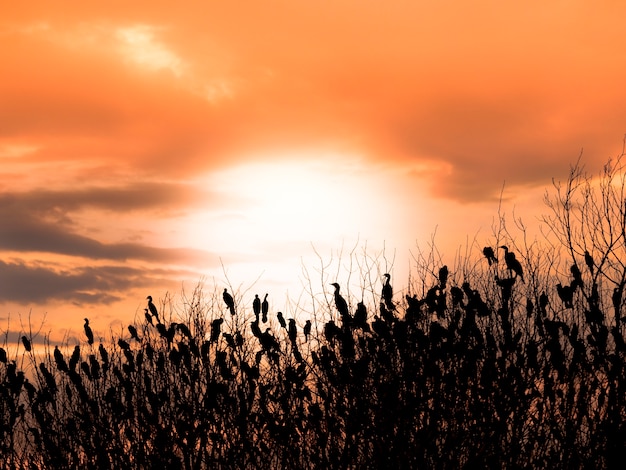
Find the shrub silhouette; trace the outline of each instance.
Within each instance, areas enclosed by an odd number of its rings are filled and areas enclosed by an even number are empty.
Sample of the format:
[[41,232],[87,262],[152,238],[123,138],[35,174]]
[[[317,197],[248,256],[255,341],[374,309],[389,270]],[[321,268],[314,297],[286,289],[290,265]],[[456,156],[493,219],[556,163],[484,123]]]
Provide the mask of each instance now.
[[[556,245],[517,247],[505,227],[475,260],[449,269],[431,257],[420,268],[423,277],[409,292],[394,296],[389,276],[381,276],[376,305],[357,304],[335,284],[334,299],[313,318],[293,319],[268,309],[266,293],[262,307],[258,295],[248,306],[236,300],[237,291],[225,296],[217,286],[208,299],[199,285],[179,315],[162,308],[158,314],[150,296],[145,318],[98,344],[85,335],[80,344],[26,351],[19,362],[0,350],[0,454],[3,468],[370,468],[577,467],[615,468],[617,451],[626,447],[626,384],[622,308],[626,270],[623,266],[625,213],[620,185],[599,186],[619,208],[594,201],[592,180],[575,167],[570,176],[567,197],[553,200],[554,217],[548,220],[565,247],[564,270],[559,269]],[[597,211],[609,207],[615,224],[613,239],[602,238],[590,215],[576,218],[575,211]],[[588,205],[574,205],[575,188],[582,188]],[[517,253],[519,265],[512,268],[503,255]],[[616,178],[619,166],[605,168],[604,177]],[[578,230],[572,220],[590,224]],[[582,236],[594,228],[594,237]]]

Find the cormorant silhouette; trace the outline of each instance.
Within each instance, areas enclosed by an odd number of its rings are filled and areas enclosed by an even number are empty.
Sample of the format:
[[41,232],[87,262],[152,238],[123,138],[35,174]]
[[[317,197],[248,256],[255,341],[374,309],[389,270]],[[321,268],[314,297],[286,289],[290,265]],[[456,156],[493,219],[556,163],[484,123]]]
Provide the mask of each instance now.
[[580,270],[577,265],[578,264],[573,264],[570,269],[571,275],[572,273],[573,280],[570,285],[573,292],[574,291],[579,287],[583,289],[583,285],[582,274]]
[[227,306],[231,314],[231,315],[235,315],[235,307],[234,300],[232,296],[232,295],[227,292],[227,288],[225,288],[223,294],[223,299]]
[[387,308],[391,310],[395,310],[395,306],[392,301],[393,295],[393,289],[390,283],[391,274],[387,273],[383,275],[386,278],[382,288],[381,296]]
[[281,327],[284,328],[288,327],[287,326],[286,322],[283,316],[282,312],[278,311],[280,312],[277,312],[277,318]]
[[266,293],[264,297],[264,299],[261,306],[262,312],[262,320],[265,324],[266,323],[268,319],[267,317],[269,309],[269,305],[267,300],[268,294]]
[[153,302],[152,296],[147,296],[148,304],[148,308],[150,312],[156,319],[157,323],[161,323],[160,322],[157,309]]
[[88,341],[88,344],[92,345],[94,342],[94,336],[91,327],[89,326],[89,322],[88,318],[84,318],[85,322],[84,327],[84,331]]
[[123,350],[129,350],[130,348],[130,344],[126,341],[120,338],[118,341],[118,346]]
[[289,319],[288,322],[289,326],[288,327],[288,336],[291,342],[295,343],[297,336],[297,331],[295,319]]
[[487,246],[483,248],[483,254],[487,260],[490,267],[493,263],[497,263],[498,261],[495,255],[494,251],[492,247]]
[[7,364],[7,359],[8,361],[6,350],[5,352],[4,348],[0,347],[0,362]]
[[447,283],[449,272],[448,267],[445,265],[440,268],[438,273],[438,277],[440,284],[441,289],[445,289]]
[[74,371],[78,362],[80,359],[80,346],[76,345],[70,358],[69,362],[69,366],[70,370]]
[[150,325],[154,325],[152,316],[149,312],[148,308],[145,308],[144,311],[146,322],[152,324]]
[[561,300],[563,301],[565,308],[573,308],[573,290],[570,285],[563,286],[560,282],[556,286],[557,292]]
[[509,249],[505,244],[499,247],[504,250],[504,255],[505,261],[507,268],[510,272],[514,272],[524,283],[523,272],[522,267],[520,262],[516,258],[515,253],[509,251]]
[[128,325],[128,327],[127,327],[132,338],[138,341],[140,341],[140,338],[138,337],[138,333],[136,328],[132,325]]
[[354,323],[355,327],[360,328],[366,331],[370,330],[369,329],[369,325],[367,323],[367,309],[362,301],[358,302],[356,311],[354,315]]
[[305,324],[303,328],[303,332],[305,337],[305,341],[307,341],[308,342],[311,331],[312,326],[310,320],[306,320]]
[[261,309],[261,301],[258,295],[259,294],[255,294],[255,297],[253,301],[253,311],[255,315],[257,322],[258,320],[260,315]]
[[219,337],[221,330],[221,326],[223,322],[223,318],[218,318],[214,320],[213,320],[211,324],[211,327],[210,342],[213,343],[217,341]]
[[29,352],[30,352],[32,348],[30,340],[25,336],[22,336],[21,339],[22,342],[26,351]]
[[55,346],[54,353],[54,357],[57,367],[59,371],[67,372],[68,368],[67,364],[64,359],[63,355],[59,349],[58,346]]
[[584,254],[585,262],[592,276],[593,276],[594,272],[594,261],[592,255],[588,252],[590,251],[585,250]]
[[349,317],[349,312],[347,303],[345,299],[340,295],[339,290],[340,292],[340,287],[338,283],[332,283],[331,285],[335,287],[334,295],[335,305],[340,314],[343,319]]

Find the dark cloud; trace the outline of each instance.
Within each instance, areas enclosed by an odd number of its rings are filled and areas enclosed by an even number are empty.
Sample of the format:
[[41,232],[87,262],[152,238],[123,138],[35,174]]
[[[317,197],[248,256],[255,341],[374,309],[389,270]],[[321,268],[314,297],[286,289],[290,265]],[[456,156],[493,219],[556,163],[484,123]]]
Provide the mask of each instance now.
[[136,183],[125,185],[76,187],[72,189],[56,190],[35,189],[30,191],[6,193],[0,194],[0,212],[10,210],[14,212],[45,214],[55,210],[66,212],[87,209],[97,209],[115,212],[143,211],[143,210],[163,212],[189,210],[198,206],[209,207],[218,200],[218,195],[194,186],[182,183],[161,183],[140,181]]
[[51,253],[93,259],[105,259],[118,261],[135,260],[142,260],[157,264],[180,264],[201,267],[213,267],[219,265],[217,256],[209,252],[201,250],[188,248],[161,248],[149,246],[138,243],[103,243],[91,238],[74,233],[64,225],[50,222],[25,215],[10,222],[0,226],[0,249],[8,251]]
[[19,260],[11,262],[0,261],[0,302],[13,302],[23,304],[43,304],[50,301],[61,301],[78,305],[109,305],[123,299],[129,288],[152,288],[164,279],[172,279],[184,275],[193,277],[193,273],[173,270],[145,270],[140,267],[115,266],[83,267],[65,269],[47,264],[31,264]]

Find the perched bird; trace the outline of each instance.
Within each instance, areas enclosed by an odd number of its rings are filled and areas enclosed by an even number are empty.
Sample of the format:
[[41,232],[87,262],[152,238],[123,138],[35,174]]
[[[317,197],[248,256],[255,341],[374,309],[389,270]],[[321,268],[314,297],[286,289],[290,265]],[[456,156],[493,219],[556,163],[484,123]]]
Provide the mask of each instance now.
[[383,285],[382,290],[381,296],[387,308],[391,310],[395,310],[395,307],[392,300],[393,296],[393,289],[390,283],[391,274],[386,273],[383,275],[386,279]]
[[76,345],[70,358],[69,362],[69,366],[70,370],[74,371],[78,362],[80,359],[80,346]]
[[56,345],[53,353],[54,357],[57,366],[57,370],[67,372],[68,368],[67,364],[64,359],[63,355],[59,349]]
[[367,324],[367,309],[362,301],[358,302],[356,311],[354,315],[354,325],[359,328],[366,330],[370,327]]
[[564,304],[565,308],[573,308],[573,289],[568,285],[564,286],[560,283],[556,284],[557,293]]
[[227,306],[231,314],[231,315],[235,315],[235,307],[234,300],[231,294],[227,292],[227,290],[225,287],[223,294],[223,299]]
[[26,351],[28,352],[32,351],[30,350],[32,349],[30,340],[25,336],[22,336],[21,339],[22,342]]
[[261,310],[261,301],[258,295],[259,294],[255,294],[255,297],[253,301],[253,311],[258,322]]
[[213,320],[211,324],[210,343],[213,343],[217,341],[219,337],[221,330],[221,326],[223,322],[223,318],[218,318],[214,320]]
[[267,300],[268,294],[266,293],[264,297],[264,299],[261,306],[262,314],[262,320],[265,324],[266,323],[268,319],[267,317],[269,309],[269,305]]
[[288,322],[289,326],[288,327],[288,336],[291,342],[295,343],[297,336],[297,329],[295,319],[289,319]]
[[487,260],[490,267],[493,264],[498,262],[498,261],[495,255],[493,248],[487,246],[483,248],[483,254]]
[[153,315],[156,319],[157,323],[161,323],[160,322],[157,309],[153,302],[152,296],[147,296],[148,304],[148,308],[152,316]]
[[523,273],[522,267],[520,262],[516,258],[515,253],[509,251],[508,247],[505,245],[499,247],[504,250],[504,257],[507,269],[518,277],[524,282]]
[[4,348],[0,347],[0,362],[7,364],[7,359],[8,361],[6,350],[5,352]]
[[136,328],[132,325],[128,325],[128,327],[127,327],[132,338],[138,341],[140,341],[140,338],[138,337],[138,333]]
[[94,342],[94,337],[93,332],[90,326],[89,327],[89,322],[88,318],[85,318],[84,330],[88,341],[88,344],[92,345]]
[[150,325],[154,325],[152,316],[149,312],[149,310],[150,309],[146,308],[144,309],[146,322],[152,324]]
[[582,274],[580,270],[577,265],[578,264],[573,264],[570,269],[573,279],[570,285],[571,285],[572,290],[575,291],[577,287],[583,288],[583,285]]
[[440,268],[438,273],[438,277],[440,284],[441,289],[445,289],[447,283],[449,272],[448,267],[445,265]]
[[286,322],[283,316],[282,312],[278,311],[280,312],[277,312],[277,318],[281,327],[284,328],[288,327],[287,326]]
[[130,350],[130,344],[126,341],[120,338],[118,341],[118,346],[123,350]]
[[594,270],[594,261],[592,255],[588,252],[590,251],[585,250],[584,254],[585,262],[592,276],[593,276]]
[[335,305],[340,314],[343,319],[349,317],[349,313],[348,306],[346,301],[340,294],[340,287],[338,283],[332,283],[331,285],[335,287],[334,295]]
[[308,342],[311,331],[312,326],[310,320],[307,320],[303,328],[303,332],[305,337],[305,341],[307,341]]

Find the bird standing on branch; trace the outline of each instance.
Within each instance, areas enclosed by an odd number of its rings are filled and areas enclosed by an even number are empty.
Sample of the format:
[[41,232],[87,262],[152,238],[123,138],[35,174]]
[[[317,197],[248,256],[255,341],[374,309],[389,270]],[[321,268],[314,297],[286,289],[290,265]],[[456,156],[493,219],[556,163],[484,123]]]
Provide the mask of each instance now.
[[88,341],[88,344],[92,345],[94,342],[94,337],[93,332],[90,326],[89,327],[89,322],[88,318],[84,318],[85,322],[84,327],[84,331]]
[[261,310],[261,301],[259,298],[258,294],[255,294],[255,297],[253,301],[253,311],[255,315],[256,321],[258,322]]
[[487,260],[490,267],[493,264],[498,262],[493,249],[492,247],[487,246],[483,248],[483,254]]
[[147,298],[148,302],[148,308],[150,312],[156,319],[157,323],[161,323],[160,322],[157,309],[153,302],[152,296],[148,296]]
[[235,307],[234,300],[231,294],[228,293],[226,288],[225,287],[223,294],[223,299],[227,306],[231,314],[231,315],[235,315]]
[[340,287],[338,283],[332,283],[331,285],[335,287],[334,295],[335,305],[340,314],[343,319],[349,317],[349,312],[347,303],[345,299],[340,295],[339,290],[340,292]]
[[509,251],[508,247],[505,245],[499,247],[504,250],[504,257],[507,269],[518,277],[524,282],[523,273],[522,267],[520,262],[516,258],[515,253]]
[[392,301],[393,295],[393,288],[390,282],[391,275],[387,273],[383,275],[386,279],[383,285],[381,296],[386,306],[389,310],[395,310],[395,306]]
[[261,305],[262,315],[262,319],[263,323],[266,323],[268,319],[267,317],[269,309],[269,305],[267,300],[268,294],[266,293],[264,297],[264,299]]
[[588,252],[590,251],[585,250],[584,254],[585,262],[592,276],[593,276],[594,272],[594,261],[592,255]]
[[25,336],[22,336],[21,339],[22,342],[26,351],[29,352],[30,352],[32,348],[30,340]]

